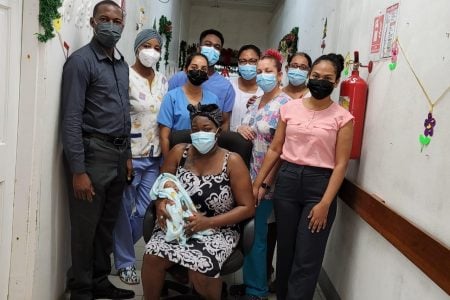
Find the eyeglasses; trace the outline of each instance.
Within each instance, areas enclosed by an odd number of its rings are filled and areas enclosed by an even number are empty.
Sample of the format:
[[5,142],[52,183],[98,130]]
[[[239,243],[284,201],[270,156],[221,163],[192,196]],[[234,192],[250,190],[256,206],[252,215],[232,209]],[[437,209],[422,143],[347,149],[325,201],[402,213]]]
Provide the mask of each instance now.
[[258,61],[257,59],[248,59],[250,60],[243,59],[239,59],[238,61],[239,65],[246,65],[244,64],[256,65]]
[[310,68],[306,65],[302,64],[298,65],[300,64],[295,64],[295,63],[293,64],[289,64],[288,66],[289,68],[298,69],[306,71],[309,71]]
[[95,18],[97,24],[104,23],[108,23],[112,22],[117,25],[123,25],[124,23],[122,19],[114,19],[112,20],[106,17],[102,16],[100,18],[96,19]]

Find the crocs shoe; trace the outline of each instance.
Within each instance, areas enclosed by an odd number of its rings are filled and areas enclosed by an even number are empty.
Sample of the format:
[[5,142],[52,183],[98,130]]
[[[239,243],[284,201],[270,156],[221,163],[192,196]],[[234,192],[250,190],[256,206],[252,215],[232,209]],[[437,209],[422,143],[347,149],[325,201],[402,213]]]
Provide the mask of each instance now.
[[118,274],[121,281],[127,284],[131,285],[135,285],[140,283],[140,280],[136,272],[136,267],[133,265],[128,267],[119,269]]

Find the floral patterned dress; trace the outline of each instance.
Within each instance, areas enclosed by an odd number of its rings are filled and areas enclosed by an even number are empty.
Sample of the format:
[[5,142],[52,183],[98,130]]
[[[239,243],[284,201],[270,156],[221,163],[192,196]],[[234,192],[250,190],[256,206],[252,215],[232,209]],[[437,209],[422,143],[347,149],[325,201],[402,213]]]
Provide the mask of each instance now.
[[[239,232],[237,226],[230,226],[212,229],[213,234],[202,237],[202,239],[189,239],[184,246],[177,243],[169,243],[164,240],[165,234],[157,224],[150,240],[146,246],[146,254],[156,255],[167,259],[172,262],[201,273],[209,277],[219,277],[222,265],[231,254],[239,240]],[[191,198],[198,211],[209,217],[226,213],[235,207],[235,202],[232,194],[229,177],[227,171],[227,164],[230,153],[226,152],[221,172],[216,175],[199,176],[184,167],[190,145],[188,145],[184,151],[180,164],[177,170],[176,175]]]
[[[256,135],[256,137],[253,141],[252,155],[250,165],[250,173],[252,181],[255,179],[261,167],[269,146],[272,141],[278,122],[280,114],[280,107],[291,99],[286,93],[281,93],[270,101],[262,108],[258,108],[261,100],[260,98],[248,108],[247,114],[243,117],[242,125],[247,125],[252,128]],[[267,194],[264,199],[272,199],[272,193]]]

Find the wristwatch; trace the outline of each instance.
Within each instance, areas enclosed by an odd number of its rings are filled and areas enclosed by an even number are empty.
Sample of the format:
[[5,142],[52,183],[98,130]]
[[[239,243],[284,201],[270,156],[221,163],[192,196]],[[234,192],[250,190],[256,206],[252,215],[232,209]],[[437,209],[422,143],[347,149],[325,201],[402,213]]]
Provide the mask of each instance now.
[[261,184],[261,187],[267,190],[270,190],[271,186],[264,182]]

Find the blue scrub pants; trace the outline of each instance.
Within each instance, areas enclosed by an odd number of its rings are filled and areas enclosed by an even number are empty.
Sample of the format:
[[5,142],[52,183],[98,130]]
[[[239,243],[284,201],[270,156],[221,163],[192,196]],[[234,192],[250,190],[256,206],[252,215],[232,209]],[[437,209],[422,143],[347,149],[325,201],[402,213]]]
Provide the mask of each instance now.
[[246,288],[246,294],[255,296],[264,297],[268,295],[267,272],[267,238],[268,226],[267,221],[271,214],[273,208],[273,204],[272,200],[262,200],[256,210],[254,220],[255,218],[255,234],[253,246],[249,254],[245,256],[243,268],[243,277]]
[[131,185],[128,185],[124,191],[122,205],[116,223],[113,235],[114,255],[115,267],[117,270],[134,265],[136,260],[134,248],[134,244],[143,236],[143,219],[147,208],[150,202],[150,198],[149,193],[159,173],[160,161],[160,157],[148,157],[146,158],[139,158],[133,159],[133,169],[135,173],[134,179]]

